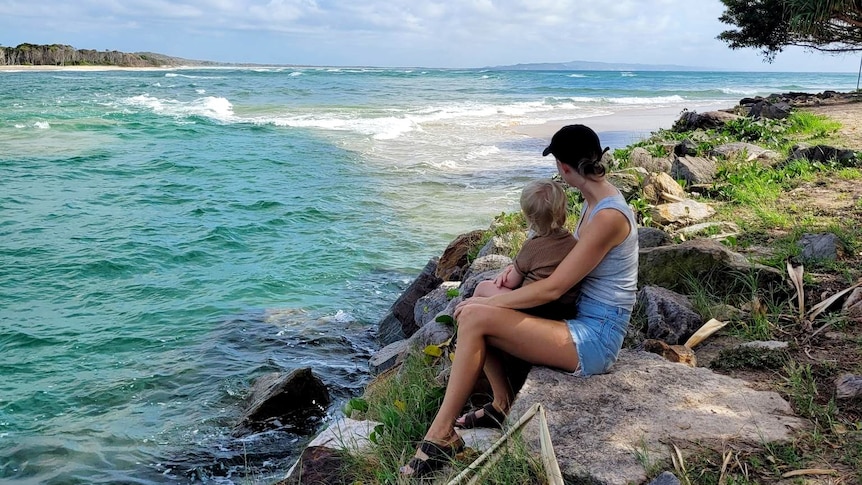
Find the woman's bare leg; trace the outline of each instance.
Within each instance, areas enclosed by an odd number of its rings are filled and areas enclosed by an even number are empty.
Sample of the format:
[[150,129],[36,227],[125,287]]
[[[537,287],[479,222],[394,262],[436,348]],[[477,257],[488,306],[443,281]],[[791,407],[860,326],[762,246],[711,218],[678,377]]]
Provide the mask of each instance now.
[[450,443],[454,438],[453,423],[466,402],[485,363],[489,345],[509,354],[534,364],[554,367],[572,371],[578,367],[578,356],[568,328],[564,322],[544,319],[525,314],[514,310],[482,305],[470,305],[463,308],[458,320],[458,341],[455,357],[443,403],[424,438],[443,444]]

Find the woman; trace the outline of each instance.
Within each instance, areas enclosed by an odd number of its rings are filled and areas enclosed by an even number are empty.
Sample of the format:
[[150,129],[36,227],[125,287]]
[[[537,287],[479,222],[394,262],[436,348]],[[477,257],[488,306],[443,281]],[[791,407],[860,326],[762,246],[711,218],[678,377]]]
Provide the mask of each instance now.
[[[595,131],[583,125],[570,125],[559,129],[542,155],[554,154],[559,173],[564,181],[581,192],[585,200],[575,234],[578,242],[549,277],[509,292],[487,297],[473,297],[465,300],[456,307],[454,315],[458,322],[457,346],[448,384],[442,405],[413,458],[400,469],[402,476],[423,476],[441,467],[464,446],[453,427],[499,426],[507,414],[513,398],[502,364],[501,351],[533,364],[553,367],[583,376],[608,372],[621,348],[636,297],[638,251],[637,230],[634,215],[619,191],[607,181],[601,159],[604,152]],[[577,304],[577,318],[572,320],[553,320],[529,315],[519,310],[535,307],[556,300],[579,282],[582,294]],[[492,389],[494,401],[457,419],[483,369]]]

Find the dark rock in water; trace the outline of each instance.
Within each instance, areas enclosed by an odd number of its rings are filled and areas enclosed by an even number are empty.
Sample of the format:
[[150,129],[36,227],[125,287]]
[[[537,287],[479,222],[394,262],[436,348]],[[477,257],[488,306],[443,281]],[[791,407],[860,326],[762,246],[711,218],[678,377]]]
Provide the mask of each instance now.
[[257,378],[252,387],[252,392],[248,400],[249,404],[238,425],[234,427],[233,436],[240,437],[270,429],[291,428],[299,434],[310,434],[325,414],[326,407],[331,403],[329,393],[323,382],[313,374],[311,368],[294,369],[287,377],[280,373],[273,373]]
[[436,288],[442,283],[442,279],[435,275],[438,262],[437,257],[430,259],[422,271],[404,292],[399,297],[392,306],[390,310],[396,319],[401,323],[402,329],[401,336],[406,337],[411,336],[419,327],[415,320],[415,316],[414,311],[416,302],[421,298]]
[[379,323],[376,336],[377,340],[384,346],[402,340],[407,337],[403,333],[402,324],[390,310]]

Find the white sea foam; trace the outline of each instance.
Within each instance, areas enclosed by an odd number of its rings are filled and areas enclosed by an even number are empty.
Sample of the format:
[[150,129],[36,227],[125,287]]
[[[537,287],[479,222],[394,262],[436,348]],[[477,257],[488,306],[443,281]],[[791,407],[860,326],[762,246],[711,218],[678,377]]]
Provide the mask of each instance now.
[[583,74],[569,74],[568,77],[573,78],[586,78],[587,76]]
[[634,105],[647,105],[670,104],[684,103],[686,99],[678,95],[670,96],[646,97],[599,97],[595,98],[591,97],[573,97],[568,99],[574,102],[585,103],[602,103],[611,104]]
[[48,122],[40,121],[34,123],[34,127],[40,129],[48,129],[50,128],[50,124]]
[[198,94],[202,94],[201,95],[206,93],[206,90],[204,89],[197,89],[194,91]]
[[26,127],[26,125],[20,124],[16,124],[15,123],[14,128],[18,129],[22,129]]
[[300,71],[294,71],[289,74],[290,77],[297,77],[302,75],[303,73]]
[[620,76],[625,77],[635,77],[636,75],[635,73],[631,72],[624,71],[619,73],[622,75]]
[[736,94],[747,95],[753,95],[758,93],[758,90],[753,88],[719,88],[720,91],[725,94],[731,94],[738,95]]
[[170,99],[161,99],[145,94],[125,99],[124,101],[127,105],[149,109],[157,114],[178,117],[201,116],[224,122],[235,121],[232,104],[226,98],[209,96],[189,101],[181,101]]

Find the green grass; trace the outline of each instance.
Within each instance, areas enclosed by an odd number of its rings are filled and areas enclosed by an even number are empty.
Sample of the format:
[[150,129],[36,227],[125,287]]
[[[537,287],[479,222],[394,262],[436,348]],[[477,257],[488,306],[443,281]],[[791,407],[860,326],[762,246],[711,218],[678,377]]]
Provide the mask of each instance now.
[[[371,435],[372,446],[370,451],[359,454],[350,454],[345,457],[344,483],[382,484],[397,483],[399,467],[407,463],[427,430],[442,401],[444,389],[437,379],[440,368],[440,360],[416,351],[408,354],[401,365],[380,377],[366,389],[366,394],[362,399],[365,418],[380,422]],[[545,479],[541,464],[532,454],[517,433],[500,451],[502,459],[490,468],[482,483],[544,483]],[[454,470],[452,477],[468,466],[478,455],[472,454],[457,458],[452,464]]]

